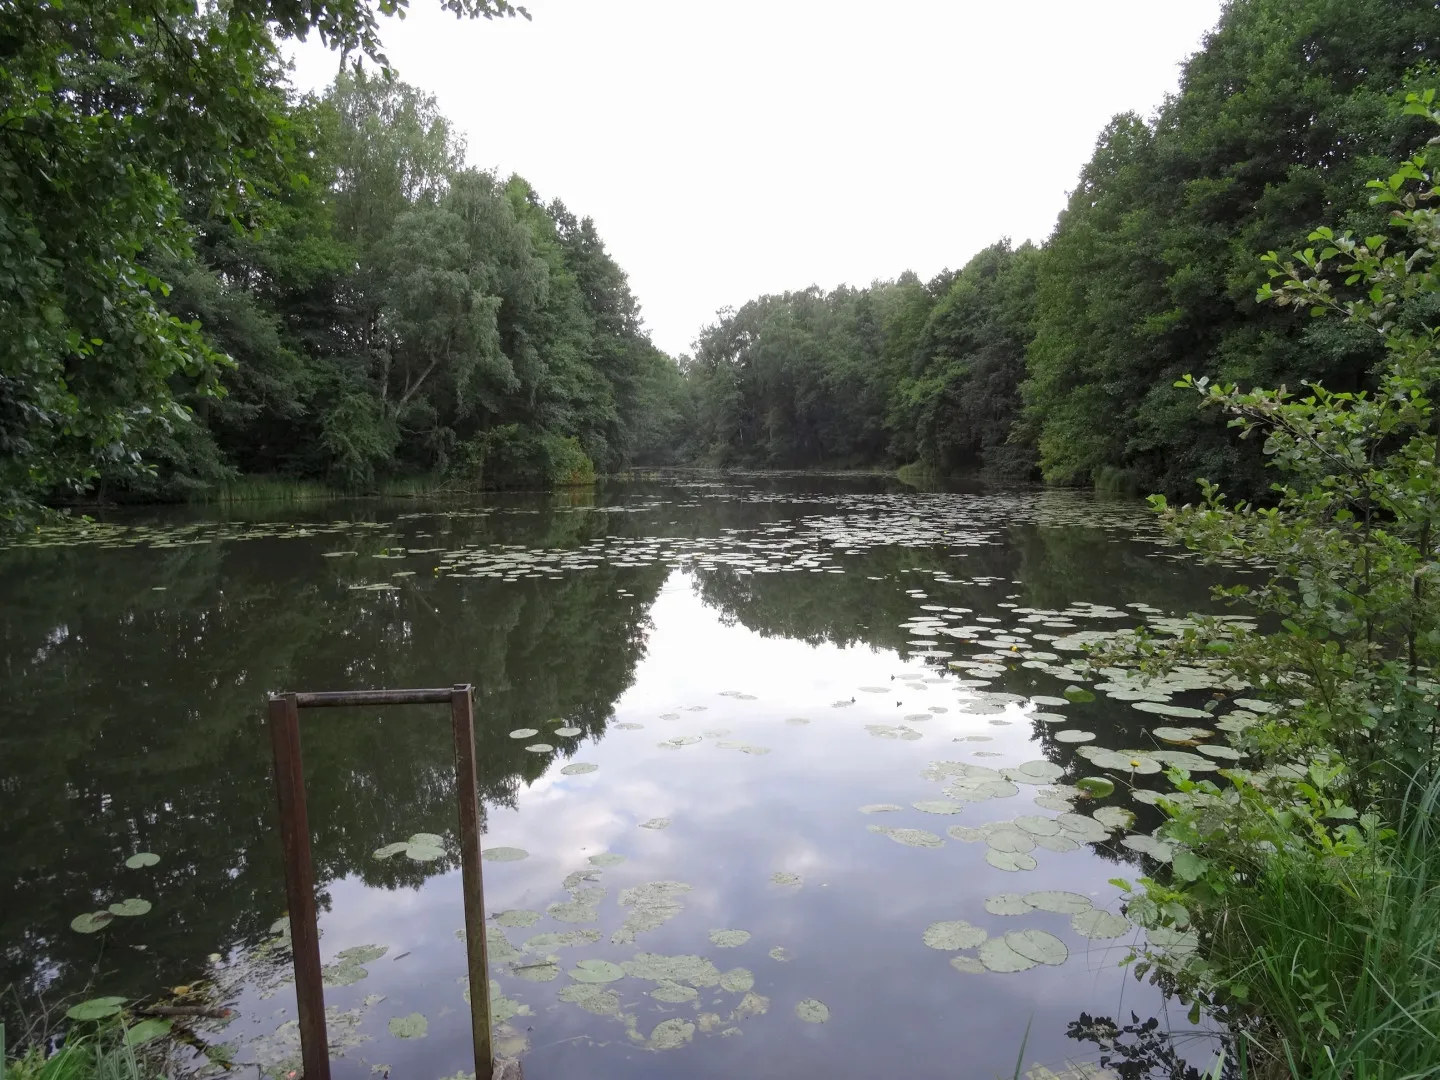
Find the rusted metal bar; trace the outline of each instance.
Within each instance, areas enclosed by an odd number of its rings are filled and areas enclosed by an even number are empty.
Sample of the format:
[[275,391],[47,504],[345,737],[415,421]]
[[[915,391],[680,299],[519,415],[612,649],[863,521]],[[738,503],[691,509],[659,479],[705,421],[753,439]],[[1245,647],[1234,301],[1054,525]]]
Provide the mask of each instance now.
[[296,980],[297,1014],[305,1080],[329,1080],[330,1074],[312,861],[299,733],[298,694],[273,695],[269,702],[269,716],[276,781],[287,903]]
[[452,688],[433,689],[405,689],[298,693],[294,695],[298,708],[366,706],[413,704],[447,704],[451,702]]
[[490,992],[481,860],[477,765],[474,733],[472,687],[468,685],[456,685],[451,692],[451,705],[460,835],[463,893],[476,1077],[488,1076],[493,1069]]

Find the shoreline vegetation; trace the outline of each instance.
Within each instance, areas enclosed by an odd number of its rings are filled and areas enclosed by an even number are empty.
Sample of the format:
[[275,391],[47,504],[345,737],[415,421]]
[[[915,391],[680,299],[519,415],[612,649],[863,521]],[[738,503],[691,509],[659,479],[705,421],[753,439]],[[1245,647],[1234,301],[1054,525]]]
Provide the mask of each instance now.
[[[1262,617],[1271,633],[1199,616],[1181,634],[1124,634],[1098,649],[1094,669],[1159,675],[1180,665],[1214,666],[1244,681],[1253,710],[1227,733],[1239,765],[1203,780],[1175,768],[1144,876],[1115,882],[1153,943],[1130,958],[1133,972],[1227,1025],[1226,1074],[1269,1080],[1407,1080],[1440,1075],[1440,536],[1439,216],[1429,141],[1439,125],[1440,17],[1429,0],[1233,0],[1154,118],[1118,115],[1106,129],[1046,244],[998,242],[952,273],[761,297],[719,315],[678,363],[651,344],[626,278],[592,225],[525,182],[466,167],[463,144],[431,98],[392,77],[379,50],[377,10],[364,0],[333,0],[305,8],[239,0],[223,19],[176,0],[133,11],[82,0],[7,9],[4,122],[32,135],[0,146],[0,201],[13,208],[0,301],[11,330],[0,342],[0,519],[21,530],[66,501],[247,502],[587,487],[605,474],[692,462],[739,470],[874,466],[913,484],[971,469],[1000,482],[1085,486],[1119,495],[1148,492],[1171,537],[1214,564],[1263,568],[1263,583],[1215,588],[1216,597]],[[5,1065],[25,1078],[152,1076],[114,1024],[124,1000],[98,997],[71,1009],[76,1040]],[[369,59],[315,98],[289,89],[278,43],[323,23],[334,43]],[[525,13],[502,0],[457,0],[460,13],[487,18]],[[1153,945],[1169,936],[1198,942],[1180,953]]]

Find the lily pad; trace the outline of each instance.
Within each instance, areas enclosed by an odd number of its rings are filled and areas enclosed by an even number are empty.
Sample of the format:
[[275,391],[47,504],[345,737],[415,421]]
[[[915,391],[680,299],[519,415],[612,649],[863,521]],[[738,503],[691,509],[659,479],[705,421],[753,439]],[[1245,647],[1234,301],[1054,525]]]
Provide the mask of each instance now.
[[70,923],[71,929],[81,933],[94,933],[104,928],[115,918],[114,914],[108,911],[98,911],[77,916]]
[[1121,840],[1122,845],[1133,850],[1150,856],[1160,862],[1169,862],[1173,855],[1173,845],[1146,834],[1124,836]]
[[523,849],[514,847],[498,846],[483,849],[482,858],[487,861],[506,862],[518,861],[527,858],[529,853]]
[[751,934],[745,930],[725,929],[712,929],[708,936],[712,944],[722,948],[733,948],[744,944],[750,939]]
[[1088,897],[1074,892],[1053,890],[1042,890],[1025,894],[1023,899],[1031,908],[1061,914],[1070,914],[1090,910],[1094,904]]
[[998,869],[1010,872],[1035,870],[1037,862],[1028,854],[1022,853],[998,851],[993,849],[987,849],[985,856],[986,862]]
[[951,815],[960,813],[964,808],[964,804],[946,799],[924,800],[913,802],[912,806],[921,812],[939,815]]
[[[696,1026],[691,1022],[680,1018],[672,1018],[661,1022],[653,1030],[646,1043],[647,1048],[659,1051],[664,1050],[678,1049],[692,1041]],[[750,695],[734,695],[743,698]]]
[[603,853],[591,856],[587,859],[591,864],[600,867],[607,867],[621,864],[626,861],[626,856],[616,853]]
[[1054,733],[1054,738],[1057,742],[1074,744],[1091,742],[1096,738],[1095,733],[1078,729],[1064,729]]
[[980,946],[988,937],[987,932],[963,920],[952,920],[933,923],[926,929],[923,938],[925,945],[933,949],[948,951],[964,950]]
[[509,733],[509,737],[516,739],[527,739],[539,734],[538,729],[530,728],[522,728],[513,730]]
[[1004,937],[1005,943],[1014,952],[1025,958],[1042,965],[1057,966],[1063,964],[1070,954],[1067,946],[1058,938],[1044,930],[1032,928],[1024,930],[1007,932]]
[[797,888],[801,886],[803,882],[802,877],[797,874],[786,872],[775,872],[771,877],[771,883],[779,886]]
[[602,984],[580,983],[571,983],[561,988],[557,995],[560,1001],[577,1005],[586,1011],[601,1016],[619,1016],[620,999],[614,991],[605,989]]
[[558,736],[570,738],[578,736],[582,734],[582,729],[575,727],[567,727],[555,728],[554,734]]
[[428,1021],[421,1013],[412,1013],[403,1017],[392,1017],[388,1022],[387,1027],[390,1034],[398,1038],[409,1039],[418,1039],[426,1037],[428,1033]]
[[795,1010],[797,1017],[806,1023],[822,1024],[826,1023],[830,1016],[829,1008],[822,1002],[816,999],[804,999],[796,1005]]
[[1092,939],[1110,939],[1122,936],[1130,929],[1131,924],[1125,917],[1097,908],[1072,914],[1071,926],[1079,935]]
[[1206,719],[1211,715],[1203,710],[1174,705],[1168,703],[1142,700],[1132,702],[1132,707],[1141,711],[1174,718],[1183,718]]
[[1075,786],[1087,794],[1095,798],[1105,798],[1112,794],[1116,788],[1113,781],[1105,777],[1087,777],[1076,781]]
[[1204,745],[1197,747],[1198,752],[1208,757],[1223,760],[1240,760],[1243,755],[1232,747],[1224,745]]
[[613,982],[625,977],[625,972],[619,965],[600,959],[587,959],[578,962],[568,974],[577,982],[600,984]]
[[1094,819],[1111,830],[1120,830],[1128,828],[1134,823],[1135,819],[1134,813],[1122,807],[1116,806],[1104,806],[1095,810],[1092,815]]
[[860,808],[860,812],[868,814],[903,811],[903,807],[897,804],[868,804]]
[[990,937],[979,949],[979,960],[988,971],[999,973],[1011,973],[1023,971],[1037,966],[1037,962],[1015,951],[1008,943],[1009,934],[1002,937]]
[[744,993],[753,989],[755,980],[752,972],[743,968],[735,968],[723,974],[720,980],[720,987],[728,992],[735,993]]
[[951,958],[950,963],[953,968],[960,972],[970,974],[983,974],[986,970],[985,965],[977,958],[963,955],[959,955]]
[[995,915],[1011,916],[1028,914],[1034,910],[1019,893],[999,893],[987,898],[984,902],[985,911]]
[[524,748],[526,751],[539,754],[552,752],[554,748],[551,744],[543,743],[536,743],[525,746]]
[[515,977],[532,982],[550,982],[558,978],[561,973],[557,957],[547,957],[543,960],[521,965],[512,965],[511,972]]
[[1052,818],[1040,815],[1021,815],[1014,819],[1013,824],[1036,839],[1042,837],[1058,835],[1061,831],[1061,826]]
[[906,846],[926,848],[937,848],[943,846],[944,842],[942,838],[925,830],[889,827],[872,825],[868,827],[869,831],[886,836],[898,843]]
[[118,1014],[126,999],[123,997],[107,996],[87,1000],[69,1008],[66,1015],[69,1019],[79,1021],[100,1020]]
[[985,844],[994,851],[1010,853],[1028,853],[1035,848],[1035,838],[1030,834],[1020,829],[1011,827],[1006,823],[1001,823],[988,831],[985,837]]
[[658,748],[675,750],[689,745],[693,745],[702,741],[701,737],[697,736],[679,736],[661,742],[657,744]]
[[160,857],[156,854],[148,852],[141,852],[133,855],[126,859],[125,866],[132,869],[144,868],[156,865],[160,861]]
[[128,898],[120,902],[108,905],[110,913],[117,916],[130,917],[144,915],[152,909],[151,901],[137,898]]
[[1092,702],[1096,699],[1094,693],[1080,686],[1071,685],[1066,687],[1062,693],[1064,697],[1068,702],[1075,703],[1085,703]]
[[662,830],[668,828],[671,823],[671,819],[667,818],[654,818],[640,823],[639,827],[652,830]]
[[565,775],[580,775],[592,773],[598,770],[599,766],[592,763],[573,763],[563,767],[560,771]]
[[698,999],[698,992],[695,988],[668,981],[661,983],[657,988],[649,992],[649,996],[657,1000],[671,1004],[680,1004],[692,1002]]
[[540,912],[526,909],[512,909],[501,913],[495,917],[494,921],[498,926],[510,928],[526,928],[535,924],[542,917]]

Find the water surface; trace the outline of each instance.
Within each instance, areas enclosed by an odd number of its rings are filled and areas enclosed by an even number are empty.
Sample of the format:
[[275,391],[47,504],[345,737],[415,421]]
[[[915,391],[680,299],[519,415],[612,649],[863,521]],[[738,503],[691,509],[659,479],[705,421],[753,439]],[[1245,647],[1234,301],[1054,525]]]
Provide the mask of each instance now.
[[[474,505],[357,503],[243,511],[223,521],[186,511],[112,516],[85,530],[48,531],[0,553],[0,654],[7,700],[0,721],[0,985],[15,985],[7,1004],[92,991],[149,996],[210,979],[230,992],[238,1017],[221,1035],[241,1060],[283,1070],[293,1056],[293,990],[272,930],[284,907],[263,705],[268,690],[476,684],[485,847],[521,849],[526,857],[483,864],[491,933],[503,1039],[532,1079],[580,1077],[1009,1076],[1026,1036],[1025,1060],[1058,1068],[1084,1051],[1064,1034],[1079,1013],[1153,1015],[1165,1003],[1117,966],[1138,936],[1084,937],[1065,910],[993,915],[997,895],[1064,890],[1118,913],[1113,876],[1136,877],[1146,865],[1118,829],[1080,840],[1043,820],[1120,804],[1140,814],[1132,832],[1154,828],[1154,809],[1125,797],[1086,801],[1065,785],[1102,771],[1076,753],[1085,746],[1162,748],[1150,730],[1171,720],[1112,696],[1062,705],[1082,637],[1205,606],[1209,574],[1159,542],[1142,508],[1071,493],[917,493],[878,478],[756,477],[724,481],[608,485],[595,496],[498,498]],[[449,733],[444,711],[415,708],[306,713],[303,738],[332,1019],[337,1076],[448,1077],[471,1067]],[[960,919],[989,935],[1045,930],[1069,953],[1014,973],[985,970],[985,950],[927,946],[926,928]],[[151,900],[153,910],[87,935],[69,929],[72,918],[129,897]],[[965,830],[1019,818],[1045,843],[1009,853]],[[375,850],[425,832],[443,838],[439,859],[374,858]],[[424,1016],[424,1038],[397,1037],[390,1021]],[[1214,690],[1195,685],[1158,699],[1200,705]],[[630,965],[614,983],[585,982],[608,972],[593,960]],[[992,790],[981,770],[1026,768]],[[161,856],[151,869],[124,866],[139,851]],[[348,966],[339,953],[374,945]]]

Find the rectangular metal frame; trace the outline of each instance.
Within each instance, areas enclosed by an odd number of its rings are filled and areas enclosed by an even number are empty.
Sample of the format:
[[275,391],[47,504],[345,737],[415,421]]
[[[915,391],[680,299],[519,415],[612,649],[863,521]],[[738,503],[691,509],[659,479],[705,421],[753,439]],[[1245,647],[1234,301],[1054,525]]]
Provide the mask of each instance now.
[[272,741],[286,891],[295,971],[298,1019],[304,1080],[331,1080],[313,870],[299,731],[299,709],[310,708],[449,703],[451,709],[458,804],[465,925],[476,1075],[487,1078],[493,1070],[487,947],[482,879],[472,685],[460,684],[448,689],[416,689],[274,694],[269,698],[268,721]]

